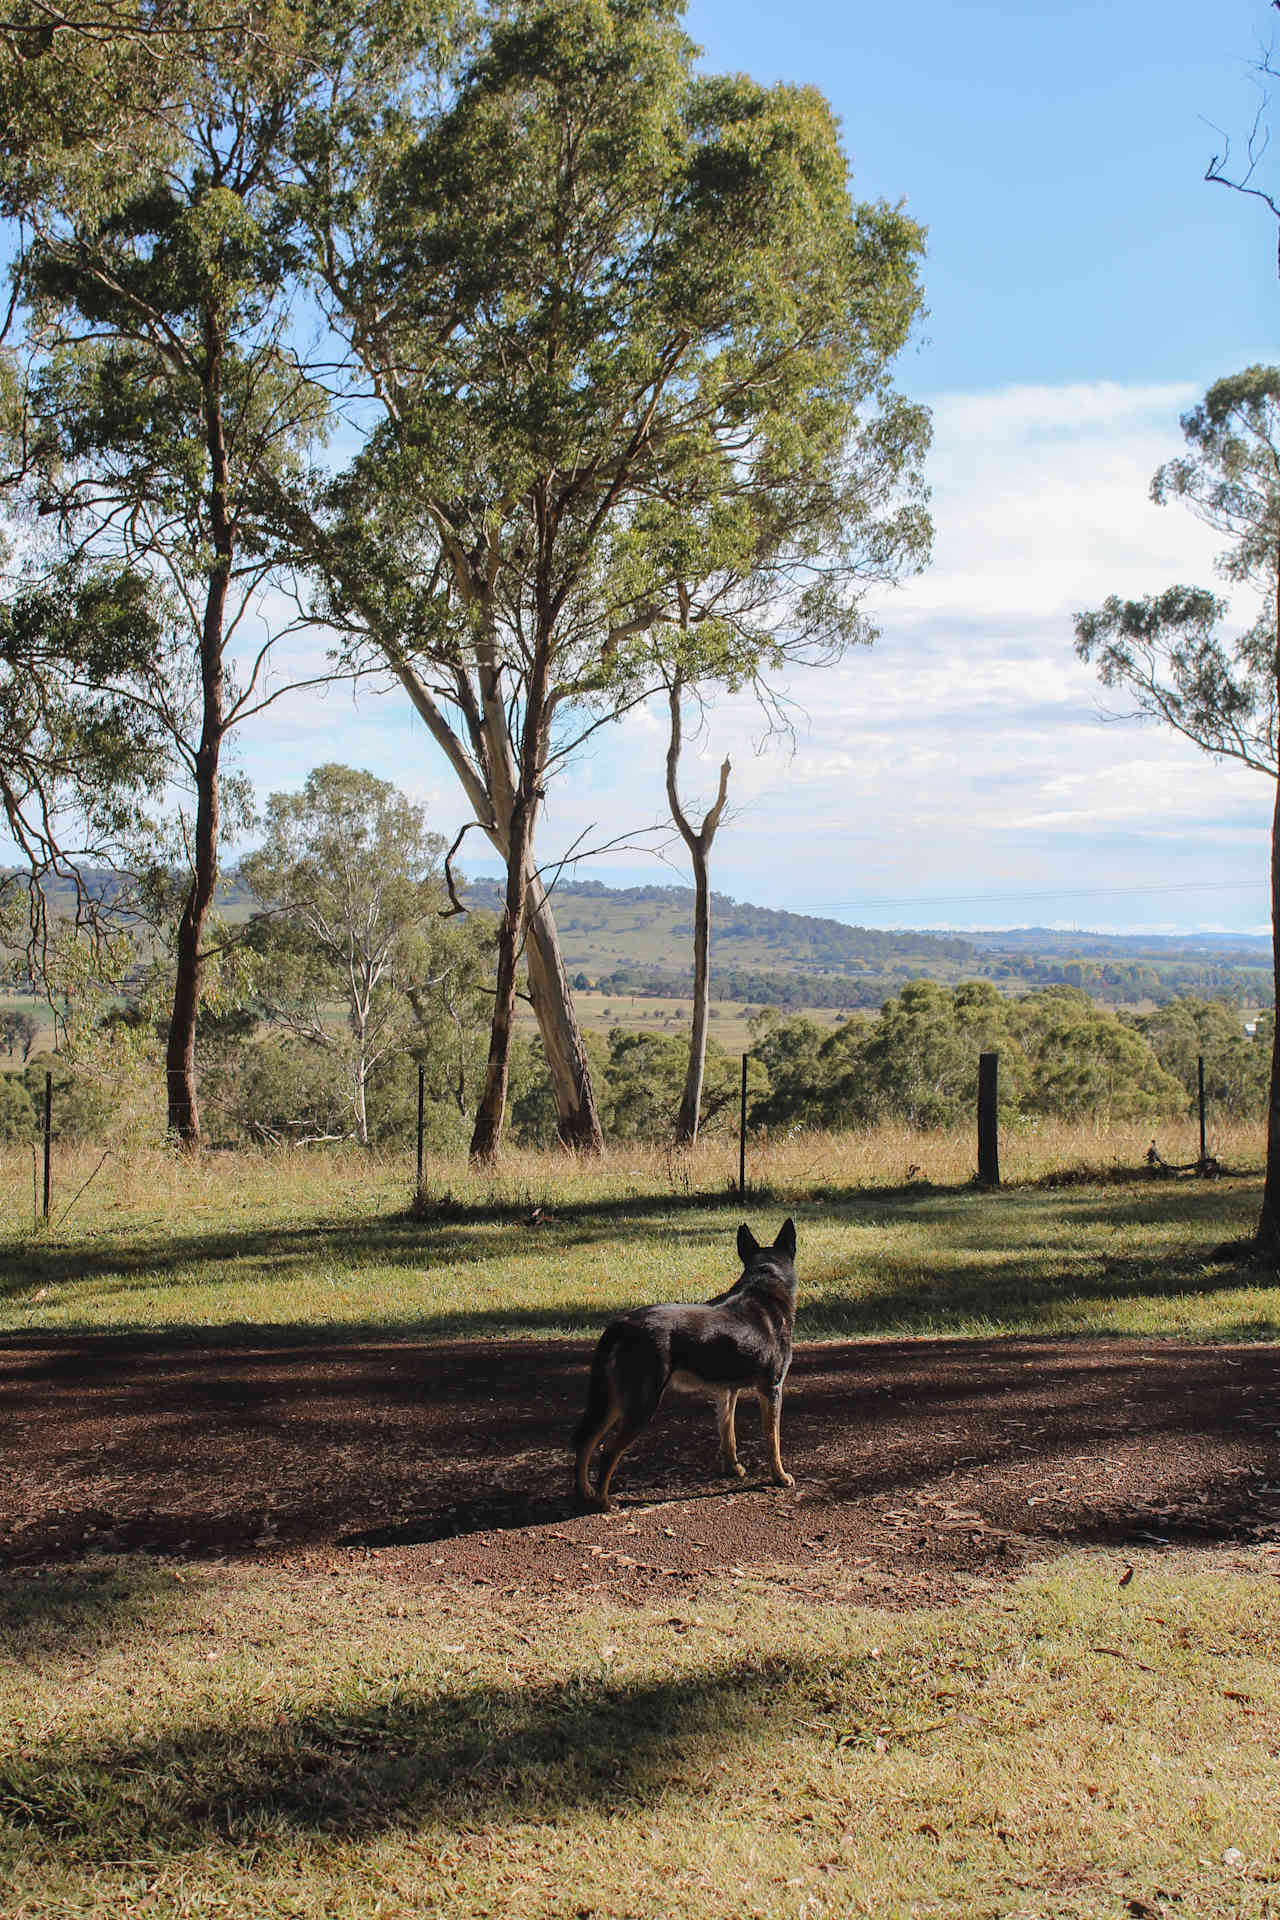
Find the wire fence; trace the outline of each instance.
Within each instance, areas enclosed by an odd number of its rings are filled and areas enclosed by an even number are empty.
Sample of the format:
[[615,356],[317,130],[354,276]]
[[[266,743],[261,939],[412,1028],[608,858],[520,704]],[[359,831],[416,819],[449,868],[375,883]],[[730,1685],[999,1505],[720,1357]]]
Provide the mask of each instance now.
[[[1000,1187],[999,1135],[998,1052],[982,1052],[978,1057],[976,1118],[977,1136],[977,1185],[991,1189]],[[53,1205],[54,1141],[54,1074],[47,1070],[37,1138],[33,1143],[33,1194],[38,1215],[48,1226]],[[1225,1171],[1208,1149],[1208,1118],[1204,1056],[1197,1056],[1197,1111],[1200,1154],[1190,1162],[1173,1162],[1162,1157],[1153,1141],[1146,1154],[1147,1166],[1154,1173],[1212,1178]],[[747,1163],[750,1132],[748,1121],[748,1069],[750,1052],[741,1055],[739,1114],[737,1134],[737,1194],[744,1199],[747,1193]],[[414,1188],[415,1204],[425,1200],[426,1093],[425,1068],[418,1065]],[[72,1208],[113,1153],[108,1146],[97,1165],[68,1202],[63,1216]]]

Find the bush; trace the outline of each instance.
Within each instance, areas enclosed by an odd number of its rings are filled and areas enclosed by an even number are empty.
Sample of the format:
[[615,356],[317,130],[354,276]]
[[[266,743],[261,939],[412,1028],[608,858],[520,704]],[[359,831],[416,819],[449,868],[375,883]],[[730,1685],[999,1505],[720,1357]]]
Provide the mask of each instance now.
[[324,1049],[271,1037],[244,1048],[232,1082],[220,1089],[222,1124],[247,1139],[277,1141],[349,1136],[351,1129],[349,1102],[335,1083],[333,1056]]
[[5,1072],[0,1074],[0,1143],[10,1144],[31,1138],[37,1127],[37,1116],[27,1089],[19,1075]]
[[[417,1137],[417,1108],[418,1066],[413,1056],[398,1052],[376,1064],[367,1087],[367,1115],[371,1143],[412,1149]],[[424,1092],[424,1144],[434,1152],[466,1152],[473,1121],[443,1089],[428,1064]]]

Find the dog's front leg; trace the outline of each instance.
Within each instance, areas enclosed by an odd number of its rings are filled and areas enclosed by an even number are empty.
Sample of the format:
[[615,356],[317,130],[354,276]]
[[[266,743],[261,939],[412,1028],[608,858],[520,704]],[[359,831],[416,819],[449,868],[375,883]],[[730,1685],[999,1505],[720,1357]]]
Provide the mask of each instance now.
[[745,1476],[745,1469],[738,1460],[736,1450],[735,1417],[738,1394],[737,1389],[723,1389],[717,1395],[717,1411],[721,1461],[724,1471],[737,1477]]
[[779,1386],[771,1389],[761,1387],[757,1389],[765,1438],[768,1445],[772,1475],[775,1484],[786,1487],[794,1486],[794,1478],[783,1467],[780,1451],[780,1413],[783,1389]]

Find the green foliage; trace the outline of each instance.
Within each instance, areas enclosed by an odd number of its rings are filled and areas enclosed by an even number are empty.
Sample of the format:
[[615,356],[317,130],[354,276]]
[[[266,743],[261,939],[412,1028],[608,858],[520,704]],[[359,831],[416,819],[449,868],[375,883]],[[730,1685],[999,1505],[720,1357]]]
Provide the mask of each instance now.
[[[978,1054],[998,1051],[1001,1111],[1106,1124],[1186,1111],[1187,1089],[1162,1064],[1139,1026],[1097,1007],[1079,990],[1059,987],[1013,1000],[1001,996],[990,982],[970,982],[952,990],[929,981],[915,981],[887,1003],[877,1019],[854,1018],[827,1036],[809,1019],[761,1015],[753,1025],[754,1053],[768,1073],[769,1091],[751,1106],[751,1125],[778,1130],[804,1126],[867,1127],[892,1120],[923,1129],[950,1126],[971,1117],[976,1107]],[[1219,1007],[1213,1017],[1224,1060],[1242,1071],[1258,1052],[1229,1008]],[[1228,1030],[1234,1028],[1241,1050],[1226,1046]],[[1224,1101],[1228,1118],[1241,1109]],[[1173,1019],[1167,1033],[1182,1032]]]
[[153,1031],[147,1023],[116,1019],[98,1020],[84,1017],[65,1029],[58,1053],[33,1053],[21,1075],[33,1107],[43,1115],[47,1071],[53,1073],[52,1126],[54,1139],[115,1148],[158,1144],[164,1131],[155,1093],[163,1083],[162,1061]]
[[1026,1069],[1010,1018],[1011,1004],[988,982],[969,983],[952,991],[927,981],[915,981],[885,1005],[877,1021],[843,1029],[824,1043],[823,1055],[828,1074],[826,1108],[831,1124],[863,1124],[888,1116],[922,1128],[946,1125],[974,1106],[976,1094],[978,1052],[997,1048],[1003,1053],[1002,1072],[1016,1089]]
[[[293,197],[299,255],[309,254],[326,314],[385,416],[320,504],[295,496],[291,524],[306,526],[327,615],[357,653],[367,641],[390,663],[462,784],[475,818],[522,882],[548,781],[592,729],[662,686],[672,647],[686,677],[740,685],[790,659],[827,657],[868,633],[859,605],[867,586],[916,564],[929,544],[918,465],[928,438],[927,415],[893,393],[888,371],[918,312],[921,230],[896,207],[852,204],[834,117],[817,92],[695,72],[695,51],[668,0],[527,0],[478,20],[467,60],[407,104],[397,74],[390,96],[312,117],[304,178]],[[516,929],[500,951],[493,1078],[475,1133],[478,1153],[497,1137]],[[573,1019],[554,966],[534,973],[535,1006],[559,1066]],[[561,1067],[555,1084],[567,1137],[591,1141],[597,1128],[586,1078]]]
[[79,878],[85,860],[115,857],[138,842],[149,801],[165,766],[164,731],[156,715],[138,695],[167,649],[159,597],[144,577],[122,566],[74,559],[44,576],[23,574],[0,595],[0,803],[9,836],[22,852],[23,870],[0,877],[0,905],[9,939],[26,949],[32,969],[38,969],[50,933],[44,883],[56,875],[75,883],[73,915],[102,929],[112,916],[104,892]]
[[[688,1061],[688,1042],[683,1038],[638,1034],[615,1028],[609,1035],[609,1054],[602,1078],[602,1118],[608,1136],[614,1139],[665,1140],[673,1136],[681,1104]],[[712,1039],[708,1039],[702,1088],[700,1132],[710,1134],[736,1126],[739,1094],[739,1063]],[[757,1068],[756,1087],[763,1085]]]
[[335,1074],[332,1059],[325,1051],[282,1035],[271,1035],[242,1047],[220,1069],[207,1070],[206,1095],[216,1137],[232,1143],[246,1139],[262,1143],[348,1138],[351,1130],[349,1094]]
[[[417,1059],[413,1053],[389,1053],[371,1070],[368,1086],[368,1123],[371,1144],[380,1147],[394,1147],[410,1155],[417,1137]],[[465,1155],[471,1128],[471,1103],[458,1104],[456,1083],[450,1084],[454,1063],[441,1052],[426,1061],[424,1088],[423,1129],[424,1145],[429,1151],[454,1156]],[[485,1033],[479,1026],[474,1031],[473,1059],[468,1063],[468,1092],[477,1084],[483,1066]]]
[[[954,988],[917,980],[888,1002],[879,1017],[857,1016],[830,1033],[806,1018],[766,1011],[753,1020],[748,1087],[751,1131],[779,1134],[809,1128],[866,1130],[892,1121],[926,1131],[967,1124],[976,1110],[978,1053],[998,1051],[1001,1113],[1109,1126],[1187,1114],[1195,1101],[1197,1056],[1204,1052],[1211,1117],[1231,1121],[1265,1113],[1270,1049],[1269,1021],[1250,1037],[1235,1010],[1222,1002],[1178,1001],[1150,1016],[1117,1016],[1093,1004],[1080,990],[1059,987],[1010,1000],[982,981]],[[228,1061],[208,1056],[204,1075],[222,1139],[294,1139],[350,1133],[350,1112],[330,1050],[280,1032],[261,1041],[239,1039]],[[681,1036],[614,1031],[585,1037],[606,1136],[615,1141],[660,1142],[671,1138],[683,1085],[687,1046]],[[521,1147],[553,1147],[557,1141],[556,1108],[540,1040],[521,1032],[513,1050],[508,1134]],[[416,1133],[416,1057],[403,1046],[388,1050],[368,1075],[369,1139],[407,1145]],[[708,1041],[703,1125],[709,1133],[737,1131],[740,1060]],[[427,1080],[427,1141],[445,1151],[464,1144],[466,1114],[455,1098],[451,1064],[437,1061]]]
[[1099,611],[1076,616],[1076,647],[1080,657],[1095,664],[1103,683],[1132,693],[1142,715],[1160,719],[1215,756],[1233,758],[1274,778],[1277,772],[1277,592],[1280,588],[1280,367],[1255,366],[1211,386],[1203,402],[1183,416],[1181,423],[1191,454],[1162,466],[1152,481],[1152,498],[1160,505],[1173,498],[1185,500],[1200,519],[1229,539],[1217,566],[1228,581],[1254,588],[1260,595],[1256,620],[1242,635],[1230,639],[1220,632],[1228,604],[1205,590],[1178,585],[1134,602],[1110,596]]
[[1042,1004],[1023,1015],[1029,1024],[1024,1030],[1033,1046],[1031,1085],[1024,1104],[1031,1111],[1071,1120],[1087,1118],[1102,1124],[1179,1112],[1185,1107],[1185,1097],[1177,1082],[1165,1073],[1139,1034],[1112,1015],[1092,1006],[1084,997],[1063,993],[1043,996]]
[[[671,1136],[680,1104],[688,1058],[688,1044],[680,1039],[631,1033],[616,1029],[610,1033],[605,1085],[601,1090],[602,1120],[610,1137],[623,1140]],[[712,1048],[708,1042],[708,1067]]]
[[[509,1139],[522,1146],[550,1149],[559,1143],[557,1112],[551,1076],[541,1039],[517,1031],[511,1051],[507,1125]],[[597,1033],[587,1032],[582,1037],[594,1086],[601,1085],[607,1068],[608,1053],[605,1041]]]
[[[1181,422],[1190,453],[1157,471],[1150,490],[1157,505],[1176,497],[1229,542],[1217,557],[1218,571],[1230,582],[1257,592],[1257,617],[1241,635],[1225,637],[1220,628],[1228,606],[1205,591],[1178,586],[1138,602],[1109,598],[1100,611],[1076,616],[1076,652],[1095,663],[1105,685],[1122,686],[1135,697],[1139,714],[1160,719],[1216,757],[1232,758],[1276,781],[1280,769],[1280,367],[1256,365],[1216,383]],[[1270,1125],[1264,1202],[1257,1238],[1273,1252],[1280,1250],[1280,1126]],[[1280,1027],[1272,1027],[1271,1082],[1280,1088]],[[1271,870],[1280,862],[1280,810],[1277,803],[1272,819]],[[1273,961],[1280,966],[1280,934],[1273,891]]]
[[39,1024],[32,1015],[21,1010],[13,1009],[0,1014],[0,1041],[11,1061],[18,1052],[23,1063],[28,1060],[41,1030]]
[[[767,1075],[769,1092],[750,1106],[751,1124],[774,1130],[801,1127],[808,1123],[814,1110],[815,1094],[829,1072],[830,1056],[823,1057],[824,1033],[811,1019],[794,1016],[784,1019],[773,1009],[767,1009],[752,1022],[752,1054]],[[854,1039],[859,1028],[851,1022],[841,1030],[847,1039]]]
[[[608,1140],[664,1143],[672,1138],[680,1108],[688,1056],[687,1040],[675,1036],[640,1034],[615,1027],[604,1041],[595,1033],[585,1035],[593,1081],[598,1090],[602,1124]],[[550,1080],[540,1043],[520,1036],[513,1050],[509,1124],[512,1139],[520,1145],[545,1147],[556,1144],[556,1120]],[[740,1061],[709,1038],[707,1045],[700,1133],[737,1131]],[[768,1083],[763,1067],[754,1060],[749,1065],[749,1097],[763,1097]]]
[[[399,139],[337,115],[309,127],[316,146],[296,209],[315,246],[344,263],[325,277],[334,320],[397,404],[337,494],[343,538],[325,559],[338,603],[397,621],[396,650],[409,646],[405,615],[418,616],[412,644],[430,649],[422,615],[443,619],[439,645],[454,663],[469,645],[446,601],[432,543],[406,540],[406,507],[423,535],[434,524],[463,605],[475,605],[479,575],[459,573],[462,551],[479,552],[504,586],[491,611],[501,627],[533,587],[536,553],[562,611],[554,643],[558,683],[631,684],[653,656],[644,636],[675,617],[675,582],[716,582],[685,634],[689,663],[748,675],[781,624],[764,602],[789,597],[788,631],[857,637],[854,549],[863,572],[889,573],[919,557],[928,536],[914,468],[928,435],[925,415],[892,395],[885,374],[918,309],[920,232],[897,208],[851,205],[833,116],[813,89],[764,88],[743,76],[698,76],[675,8],[642,0],[581,0],[570,6],[523,5],[488,23],[473,63],[441,113],[393,123]],[[418,565],[438,591],[427,607],[412,580]],[[751,578],[751,592],[738,600],[726,583]],[[896,482],[913,498],[890,505]]]
[[31,1138],[35,1133],[37,1125],[36,1113],[27,1087],[21,1077],[11,1072],[0,1072],[0,1143],[8,1144]]
[[1273,1024],[1270,1014],[1260,1018],[1252,1035],[1244,1031],[1233,1009],[1222,1002],[1189,998],[1171,1002],[1154,1013],[1136,1018],[1135,1026],[1145,1037],[1163,1070],[1180,1082],[1190,1108],[1198,1099],[1198,1059],[1204,1057],[1206,1098],[1212,1110],[1233,1118],[1260,1118],[1267,1112]]

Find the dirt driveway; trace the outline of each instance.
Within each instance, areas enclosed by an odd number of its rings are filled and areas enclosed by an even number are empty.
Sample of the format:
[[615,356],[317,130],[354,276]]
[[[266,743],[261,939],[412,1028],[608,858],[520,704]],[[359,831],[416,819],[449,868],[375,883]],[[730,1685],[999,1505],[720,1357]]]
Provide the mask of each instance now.
[[201,1345],[127,1337],[0,1341],[0,1568],[21,1569],[101,1552],[360,1560],[403,1579],[521,1591],[605,1591],[644,1600],[686,1592],[703,1577],[772,1576],[796,1592],[905,1603],[948,1596],[970,1575],[999,1576],[1053,1545],[1280,1541],[1280,1346],[1118,1341],[931,1341],[817,1344],[798,1349],[783,1417],[784,1457],[798,1484],[789,1492],[766,1485],[754,1406],[739,1410],[739,1444],[749,1478],[733,1487],[715,1476],[714,1418],[708,1404],[674,1394],[618,1471],[619,1508],[610,1516],[577,1513],[571,1500],[568,1437],[581,1409],[589,1349],[573,1342],[427,1343],[406,1338],[300,1344],[260,1332]]

